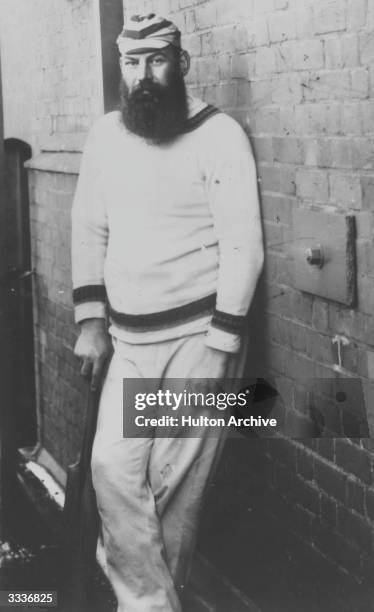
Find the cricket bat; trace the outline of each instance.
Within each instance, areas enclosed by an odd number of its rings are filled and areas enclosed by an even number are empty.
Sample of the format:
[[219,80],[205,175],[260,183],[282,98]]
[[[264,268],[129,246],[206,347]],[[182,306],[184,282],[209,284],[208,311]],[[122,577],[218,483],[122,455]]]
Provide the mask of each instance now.
[[99,527],[99,516],[96,501],[96,497],[92,482],[91,467],[91,460],[92,448],[96,429],[98,409],[100,395],[99,391],[90,391],[86,408],[83,441],[79,460],[68,468],[67,481],[63,514],[61,595],[63,612],[85,612],[88,608],[87,596],[90,591],[90,584],[96,557],[96,550]]

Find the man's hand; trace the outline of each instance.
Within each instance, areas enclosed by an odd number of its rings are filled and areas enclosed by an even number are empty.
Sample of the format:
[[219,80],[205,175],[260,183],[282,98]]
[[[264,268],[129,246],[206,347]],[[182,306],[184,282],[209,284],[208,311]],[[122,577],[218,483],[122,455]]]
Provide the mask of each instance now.
[[103,369],[106,362],[112,351],[112,347],[105,320],[103,319],[87,319],[81,323],[81,332],[76,344],[74,351],[75,355],[82,360],[81,374],[86,378],[90,379],[91,389],[93,392],[98,388]]

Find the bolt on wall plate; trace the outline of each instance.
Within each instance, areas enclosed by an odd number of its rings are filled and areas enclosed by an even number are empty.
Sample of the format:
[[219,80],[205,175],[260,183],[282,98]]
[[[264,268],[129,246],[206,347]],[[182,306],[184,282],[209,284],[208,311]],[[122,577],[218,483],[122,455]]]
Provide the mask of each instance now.
[[356,228],[354,216],[332,212],[303,209],[301,208],[293,211],[292,226],[286,248],[291,259],[292,284],[294,288],[312,294],[344,304],[351,307],[356,303]]

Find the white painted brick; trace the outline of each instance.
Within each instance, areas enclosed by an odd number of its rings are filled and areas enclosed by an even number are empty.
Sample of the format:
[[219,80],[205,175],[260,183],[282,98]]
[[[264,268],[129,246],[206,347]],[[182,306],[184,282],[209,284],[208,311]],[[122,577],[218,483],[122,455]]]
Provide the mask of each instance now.
[[313,5],[313,26],[316,34],[323,34],[331,32],[340,31],[344,30],[346,27],[346,16],[345,5],[339,0],[320,0]]

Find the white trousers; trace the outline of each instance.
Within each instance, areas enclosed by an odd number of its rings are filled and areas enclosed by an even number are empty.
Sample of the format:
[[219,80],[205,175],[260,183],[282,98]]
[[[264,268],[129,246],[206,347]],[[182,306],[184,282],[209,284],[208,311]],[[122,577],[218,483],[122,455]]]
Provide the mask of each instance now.
[[[212,435],[208,427],[200,429],[199,437],[182,437],[164,438],[160,437],[132,438],[123,437],[123,378],[158,379],[160,389],[165,379],[188,379],[192,368],[207,349],[204,342],[205,333],[179,339],[146,345],[134,345],[115,340],[115,350],[104,384],[100,403],[97,428],[92,457],[92,473],[102,525],[102,535],[108,576],[118,600],[118,612],[181,612],[180,596],[185,586],[195,545],[197,527],[205,489],[221,452],[225,435],[224,427],[221,436]],[[232,361],[236,376],[240,369],[239,358]]]

